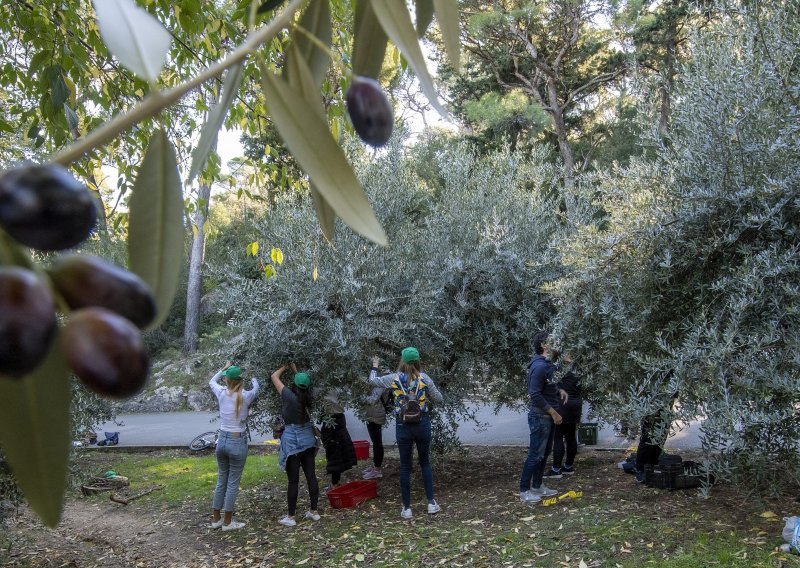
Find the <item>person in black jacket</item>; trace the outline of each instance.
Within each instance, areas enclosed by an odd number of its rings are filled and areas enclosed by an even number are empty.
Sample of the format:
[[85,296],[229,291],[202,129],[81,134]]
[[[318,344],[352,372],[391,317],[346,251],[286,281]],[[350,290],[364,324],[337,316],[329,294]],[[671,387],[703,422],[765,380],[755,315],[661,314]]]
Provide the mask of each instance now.
[[534,337],[534,348],[535,354],[528,366],[527,391],[530,399],[528,418],[530,437],[528,452],[520,478],[519,499],[526,503],[534,503],[558,493],[554,490],[550,489],[542,484],[542,478],[545,471],[545,465],[552,446],[552,429],[554,424],[560,424],[562,420],[559,410],[568,400],[568,394],[557,386],[554,379],[553,351],[548,333],[542,332]]
[[561,407],[562,423],[554,425],[553,456],[553,463],[548,473],[545,473],[544,478],[557,479],[565,475],[575,474],[574,461],[577,451],[577,427],[580,421],[582,412],[581,381],[579,372],[571,357],[565,353],[562,359],[568,368],[558,384],[559,388],[564,390],[568,395],[568,401]]

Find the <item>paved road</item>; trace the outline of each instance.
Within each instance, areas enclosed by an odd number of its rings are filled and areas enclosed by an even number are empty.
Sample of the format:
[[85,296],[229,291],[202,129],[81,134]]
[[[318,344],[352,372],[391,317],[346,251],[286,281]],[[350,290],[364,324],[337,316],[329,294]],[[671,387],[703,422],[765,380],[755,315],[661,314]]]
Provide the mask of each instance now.
[[[217,412],[174,412],[169,413],[149,413],[120,415],[117,420],[118,424],[111,422],[99,425],[96,429],[102,440],[104,431],[120,431],[120,446],[166,446],[185,447],[197,434],[217,428]],[[468,445],[514,445],[527,446],[529,435],[525,411],[518,411],[502,408],[496,415],[491,406],[476,406],[476,417],[483,427],[478,426],[472,422],[461,423],[458,434],[462,442]],[[674,434],[667,443],[667,447],[678,449],[699,448],[699,423],[693,422],[689,426]],[[636,442],[615,436],[612,428],[601,423],[596,448],[627,448]],[[366,426],[350,413],[346,414],[350,436],[355,440],[369,440]],[[384,429],[384,443],[395,444],[394,427]],[[271,439],[271,435],[255,435],[251,443],[260,444]]]

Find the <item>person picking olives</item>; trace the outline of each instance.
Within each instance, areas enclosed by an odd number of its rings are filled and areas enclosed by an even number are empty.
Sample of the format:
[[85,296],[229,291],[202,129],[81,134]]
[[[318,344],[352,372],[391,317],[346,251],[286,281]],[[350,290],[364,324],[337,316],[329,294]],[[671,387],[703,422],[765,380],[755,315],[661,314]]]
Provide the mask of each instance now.
[[[209,386],[218,400],[220,417],[220,429],[215,453],[218,466],[218,478],[213,497],[211,528],[221,528],[224,532],[244,528],[246,523],[232,520],[241,478],[247,456],[246,422],[250,406],[258,395],[259,385],[257,379],[251,378],[251,390],[243,390],[242,370],[229,362],[209,380]],[[225,386],[221,385],[218,380],[225,377]]]

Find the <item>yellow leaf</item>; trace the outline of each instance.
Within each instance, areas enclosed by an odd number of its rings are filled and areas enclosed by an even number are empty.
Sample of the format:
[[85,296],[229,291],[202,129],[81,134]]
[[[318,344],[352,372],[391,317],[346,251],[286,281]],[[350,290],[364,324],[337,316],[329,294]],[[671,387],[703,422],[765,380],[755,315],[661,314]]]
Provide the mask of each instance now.
[[365,560],[365,556],[362,554],[356,554],[355,556],[355,560],[358,562],[362,562]]
[[778,516],[774,513],[770,511],[767,511],[760,514],[760,517],[769,519],[777,517]]
[[282,251],[277,248],[272,248],[271,253],[271,258],[272,262],[282,266],[284,257]]
[[258,252],[259,248],[259,246],[258,242],[251,242],[247,247],[246,251],[248,255],[252,256],[256,256]]
[[268,279],[277,275],[277,273],[275,269],[272,265],[266,265],[264,269],[265,274]]
[[318,271],[316,267],[315,267],[312,273],[313,282],[314,281],[316,281],[318,277]]

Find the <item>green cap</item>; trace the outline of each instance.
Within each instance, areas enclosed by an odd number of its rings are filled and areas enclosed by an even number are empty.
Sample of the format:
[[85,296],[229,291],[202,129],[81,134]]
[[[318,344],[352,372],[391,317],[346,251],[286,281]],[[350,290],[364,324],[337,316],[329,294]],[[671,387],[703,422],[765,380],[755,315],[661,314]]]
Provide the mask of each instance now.
[[229,379],[234,380],[241,380],[241,369],[237,366],[230,366],[223,372],[223,376]]
[[299,372],[294,375],[294,384],[299,388],[304,389],[308,389],[310,385],[310,378],[308,374],[304,372]]
[[415,362],[420,360],[420,356],[418,350],[413,347],[408,347],[403,349],[401,353],[402,360],[407,363]]

